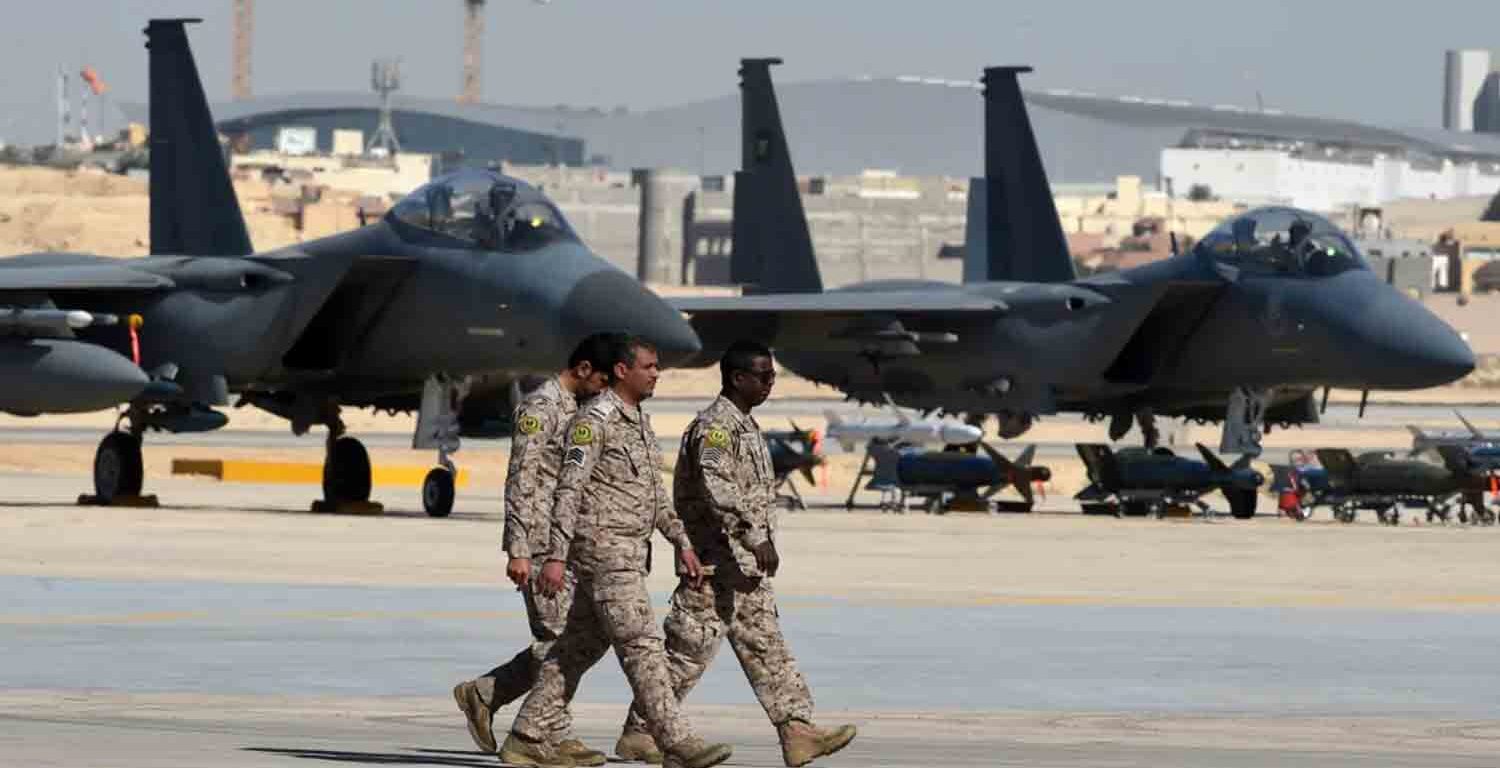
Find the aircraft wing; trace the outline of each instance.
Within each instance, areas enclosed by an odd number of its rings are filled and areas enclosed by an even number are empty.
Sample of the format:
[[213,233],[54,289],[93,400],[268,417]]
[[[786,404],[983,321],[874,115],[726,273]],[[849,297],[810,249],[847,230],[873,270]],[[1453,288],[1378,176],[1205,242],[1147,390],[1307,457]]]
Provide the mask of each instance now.
[[848,292],[757,295],[730,297],[680,297],[667,299],[674,308],[695,316],[702,314],[777,314],[842,315],[872,313],[902,313],[1005,314],[1010,308],[1004,301],[964,293],[940,291],[898,291],[862,292]]
[[11,266],[0,261],[0,293],[94,290],[127,291],[150,291],[174,288],[174,282],[168,278],[120,265],[106,264],[60,265],[41,265],[31,264]]

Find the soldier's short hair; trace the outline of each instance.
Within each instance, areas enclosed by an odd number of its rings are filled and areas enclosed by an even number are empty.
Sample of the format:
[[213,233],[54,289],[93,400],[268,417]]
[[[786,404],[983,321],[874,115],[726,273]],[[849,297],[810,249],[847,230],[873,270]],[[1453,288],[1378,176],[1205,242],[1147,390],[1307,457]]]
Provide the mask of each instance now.
[[606,370],[612,367],[610,363],[612,346],[615,342],[613,337],[623,335],[616,332],[597,332],[586,337],[577,344],[569,358],[567,365],[570,369],[575,368],[585,362],[589,363],[595,371]]
[[726,388],[731,386],[734,373],[741,371],[751,371],[755,359],[762,357],[773,358],[772,352],[768,347],[758,342],[750,340],[739,340],[732,343],[721,358],[720,362],[721,378],[721,385]]
[[614,369],[616,364],[623,364],[629,367],[634,365],[639,350],[643,349],[653,352],[657,352],[657,347],[648,340],[643,337],[628,333],[611,333],[610,354],[605,368],[612,383],[615,379]]

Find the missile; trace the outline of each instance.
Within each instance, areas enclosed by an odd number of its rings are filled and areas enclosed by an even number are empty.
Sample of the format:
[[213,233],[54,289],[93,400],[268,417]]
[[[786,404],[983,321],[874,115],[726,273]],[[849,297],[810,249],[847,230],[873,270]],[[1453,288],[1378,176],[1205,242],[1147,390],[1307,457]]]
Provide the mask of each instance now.
[[118,317],[110,314],[96,314],[81,310],[42,309],[13,307],[0,309],[0,332],[7,332],[16,335],[71,338],[73,331],[94,326],[108,326],[118,324]]
[[147,387],[149,380],[145,372],[125,357],[106,347],[74,340],[45,338],[0,338],[0,410],[20,415],[84,412],[104,409],[133,399]]
[[825,413],[827,420],[826,436],[837,441],[847,451],[852,451],[858,445],[872,439],[918,445],[944,444],[949,445],[968,445],[978,442],[983,436],[982,428],[956,420],[935,418],[915,418],[898,408],[890,406],[895,415],[887,417],[867,417],[857,421],[847,420],[831,411]]

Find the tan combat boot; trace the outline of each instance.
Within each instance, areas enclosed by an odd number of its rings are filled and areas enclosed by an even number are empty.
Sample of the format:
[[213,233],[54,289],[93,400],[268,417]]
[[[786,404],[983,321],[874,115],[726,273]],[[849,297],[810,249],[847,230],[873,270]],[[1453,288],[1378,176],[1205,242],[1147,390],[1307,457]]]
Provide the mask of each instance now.
[[820,729],[813,725],[799,720],[792,720],[778,727],[778,733],[782,747],[784,762],[790,768],[798,768],[811,762],[816,758],[833,754],[848,745],[856,737],[856,728],[852,725],[842,725],[829,730]]
[[730,745],[719,743],[710,744],[697,737],[692,737],[669,747],[663,752],[663,768],[708,768],[726,761],[733,754]]
[[472,681],[466,681],[454,686],[453,695],[458,707],[465,717],[469,733],[475,744],[483,751],[492,754],[496,752],[497,746],[492,727],[494,712],[483,700],[479,693],[477,685]]
[[533,742],[514,733],[509,734],[498,754],[500,761],[505,764],[530,768],[578,768],[573,760],[545,742]]
[[619,759],[627,761],[636,761],[651,764],[661,764],[663,760],[663,753],[657,748],[652,736],[648,734],[634,731],[624,731],[617,742],[614,752]]
[[602,766],[607,763],[607,755],[601,751],[590,749],[577,738],[570,738],[560,742],[557,749],[560,754],[572,760],[575,765],[593,767]]

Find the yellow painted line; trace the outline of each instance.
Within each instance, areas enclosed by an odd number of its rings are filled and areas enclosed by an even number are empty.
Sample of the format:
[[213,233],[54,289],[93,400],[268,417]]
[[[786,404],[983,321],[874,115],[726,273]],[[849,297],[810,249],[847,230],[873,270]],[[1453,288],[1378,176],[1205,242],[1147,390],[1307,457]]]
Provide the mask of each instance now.
[[[172,475],[204,476],[227,482],[294,484],[322,484],[322,464],[308,463],[205,459],[172,459]],[[420,486],[431,468],[407,466],[374,466],[372,470],[372,484],[376,486]],[[455,479],[456,487],[466,487],[469,482],[468,470],[460,468]]]
[[349,611],[288,611],[263,614],[218,614],[200,611],[176,612],[163,611],[108,615],[0,615],[0,626],[33,625],[89,625],[156,624],[219,620],[228,616],[234,620],[307,621],[388,620],[475,620],[523,617],[524,611],[510,610]]

